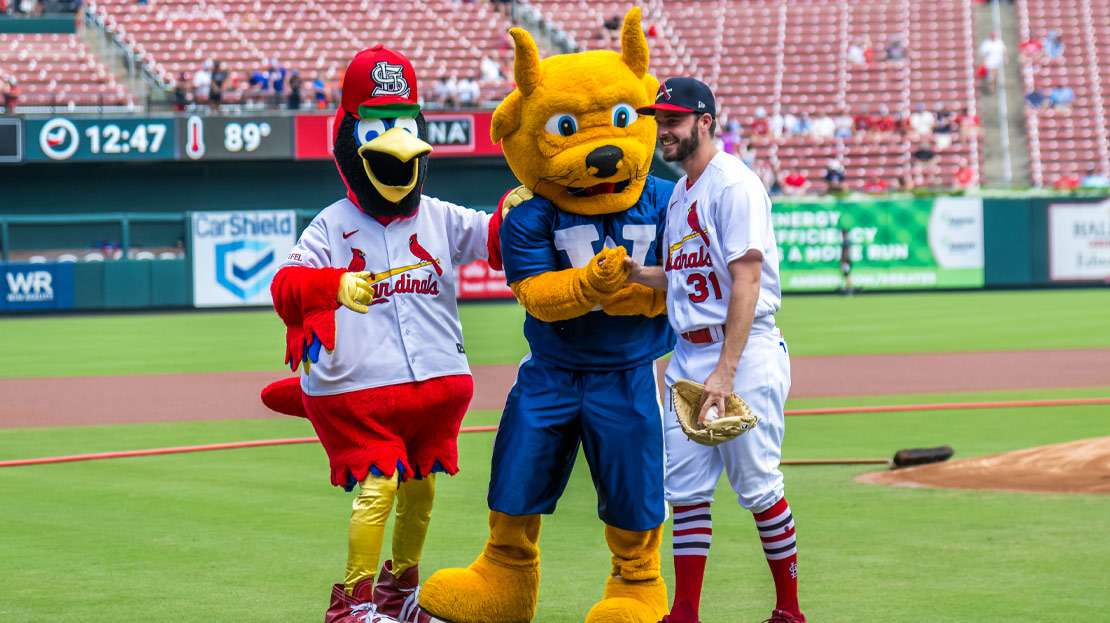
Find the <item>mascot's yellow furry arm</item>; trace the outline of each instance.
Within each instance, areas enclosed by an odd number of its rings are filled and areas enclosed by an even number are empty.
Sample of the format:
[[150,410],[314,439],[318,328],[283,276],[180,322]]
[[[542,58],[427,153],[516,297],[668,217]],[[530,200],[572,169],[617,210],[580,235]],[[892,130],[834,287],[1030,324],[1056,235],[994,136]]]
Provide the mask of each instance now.
[[659,547],[665,508],[662,489],[662,432],[653,361],[673,348],[675,338],[665,318],[663,293],[626,282],[625,256],[650,266],[662,264],[664,215],[674,184],[648,175],[657,135],[654,118],[635,111],[654,103],[659,82],[648,73],[648,51],[637,8],[625,16],[620,53],[600,50],[540,59],[533,38],[520,28],[510,31],[516,45],[515,75],[517,87],[494,112],[491,137],[502,145],[508,163],[521,183],[536,194],[507,212],[500,230],[500,251],[507,280],[527,313],[524,329],[532,354],[518,369],[516,382],[507,399],[494,445],[488,499],[490,533],[484,550],[469,568],[440,570],[425,582],[419,596],[420,606],[436,620],[454,623],[526,623],[538,615],[540,515],[554,512],[581,446],[590,467],[598,497],[598,514],[613,558],[600,599],[584,617],[588,623],[657,623],[667,612],[667,592],[659,571]]

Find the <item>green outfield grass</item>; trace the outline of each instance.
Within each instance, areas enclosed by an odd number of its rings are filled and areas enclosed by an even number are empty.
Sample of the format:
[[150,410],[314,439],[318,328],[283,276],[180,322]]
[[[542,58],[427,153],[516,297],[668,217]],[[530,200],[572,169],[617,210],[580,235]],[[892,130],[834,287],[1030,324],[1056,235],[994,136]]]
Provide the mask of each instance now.
[[[1110,347],[1110,334],[1105,327],[1110,301],[1110,290],[1074,290],[862,295],[849,298],[834,296],[788,295],[777,318],[790,343],[793,355],[806,355]],[[284,327],[273,311],[240,311],[149,314],[122,314],[0,319],[7,346],[0,354],[0,377],[102,375],[213,371],[278,370],[284,357]],[[524,310],[512,302],[461,305],[468,357],[473,365],[517,363],[528,349],[521,332]]]
[[[84,623],[145,621],[226,623],[320,620],[331,584],[342,579],[350,495],[329,486],[325,455],[317,444],[300,445],[0,469],[0,491],[4,492],[0,547],[0,620],[32,623],[71,620]],[[1108,605],[1103,567],[1110,554],[1110,497],[891,488],[857,483],[851,479],[874,466],[785,467],[788,496],[798,525],[802,604],[812,622],[1101,621]],[[1069,407],[789,418],[784,458],[887,457],[900,447],[949,443],[959,458],[1105,435],[1105,407]],[[578,623],[598,596],[609,565],[589,476],[581,459],[557,513],[546,520],[541,538],[543,579],[538,623]],[[0,459],[312,435],[304,419],[267,420],[0,430]],[[770,614],[773,589],[752,522],[722,481],[714,508],[715,533],[707,575],[703,621],[760,621]],[[427,570],[470,563],[486,535],[484,496],[493,434],[476,432],[460,437],[462,474],[439,480],[436,508],[422,566]],[[468,414],[467,426],[495,422],[495,412]],[[665,577],[672,582],[669,544],[663,550]]]

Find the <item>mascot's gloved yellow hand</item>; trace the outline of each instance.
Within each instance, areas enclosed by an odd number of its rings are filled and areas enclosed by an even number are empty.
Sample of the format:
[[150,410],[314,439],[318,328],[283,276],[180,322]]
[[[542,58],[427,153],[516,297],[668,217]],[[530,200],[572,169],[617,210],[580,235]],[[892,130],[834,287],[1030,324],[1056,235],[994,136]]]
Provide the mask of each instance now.
[[372,288],[367,280],[373,276],[368,270],[360,272],[346,272],[341,277],[336,300],[349,309],[356,312],[364,314],[369,311],[368,305],[373,299]]
[[513,208],[533,198],[534,194],[531,190],[522,185],[510,191],[502,200],[501,213],[502,219],[506,217],[509,211]]
[[613,249],[605,249],[594,256],[586,266],[538,274],[510,284],[518,300],[529,313],[542,321],[551,322],[573,318],[583,315],[599,305],[603,305],[621,290],[630,271],[624,260],[627,255],[624,246]]
[[666,292],[638,284],[625,284],[602,305],[605,313],[613,316],[634,315],[641,315],[653,317],[666,312]]

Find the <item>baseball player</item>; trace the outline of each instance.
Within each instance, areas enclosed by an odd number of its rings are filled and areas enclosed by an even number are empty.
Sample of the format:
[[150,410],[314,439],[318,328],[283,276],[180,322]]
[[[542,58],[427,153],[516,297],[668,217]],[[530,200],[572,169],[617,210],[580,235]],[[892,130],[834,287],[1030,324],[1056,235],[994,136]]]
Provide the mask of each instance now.
[[[430,151],[426,125],[418,106],[416,77],[407,57],[379,45],[356,55],[345,74],[345,87],[335,123],[334,158],[349,193],[323,210],[310,223],[275,276],[272,287],[275,308],[287,326],[287,361],[294,370],[304,364],[295,400],[280,400],[287,383],[280,382],[263,391],[263,400],[277,410],[308,417],[329,457],[332,484],[350,490],[358,486],[350,523],[346,579],[333,587],[326,623],[427,622],[416,606],[417,568],[431,515],[435,472],[457,473],[457,435],[473,390],[457,309],[455,267],[486,256],[491,216],[421,194]],[[397,502],[391,554],[374,584],[387,519]]]
[[702,580],[712,534],[710,503],[723,469],[743,507],[752,511],[776,587],[777,600],[770,623],[805,623],[797,599],[797,568],[793,517],[786,501],[779,464],[784,430],[784,406],[790,386],[790,368],[786,344],[772,314],[780,308],[779,255],[771,221],[771,203],[760,179],[737,158],[717,150],[713,142],[716,111],[713,93],[703,82],[684,77],[665,80],[653,105],[637,110],[640,114],[655,114],[664,160],[680,162],[686,172],[671,194],[664,236],[666,256],[663,267],[644,267],[626,259],[633,267],[629,280],[667,291],[668,320],[680,338],[664,375],[669,388],[680,378],[705,383],[699,421],[725,413],[725,399],[734,391],[762,418],[754,429],[732,441],[711,448],[693,443],[681,432],[671,399],[665,401],[665,494],[674,511],[673,543],[676,577],[675,599],[665,623],[697,622]]

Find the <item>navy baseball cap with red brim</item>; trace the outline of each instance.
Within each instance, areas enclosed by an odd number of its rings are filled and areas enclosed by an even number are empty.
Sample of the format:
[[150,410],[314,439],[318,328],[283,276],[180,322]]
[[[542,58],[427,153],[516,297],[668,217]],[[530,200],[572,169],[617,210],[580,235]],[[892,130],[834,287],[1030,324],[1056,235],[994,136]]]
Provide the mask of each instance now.
[[655,104],[636,109],[639,114],[654,115],[657,110],[663,110],[709,114],[715,118],[716,114],[715,101],[712,91],[705,83],[690,77],[678,77],[665,80],[661,85],[656,97]]

